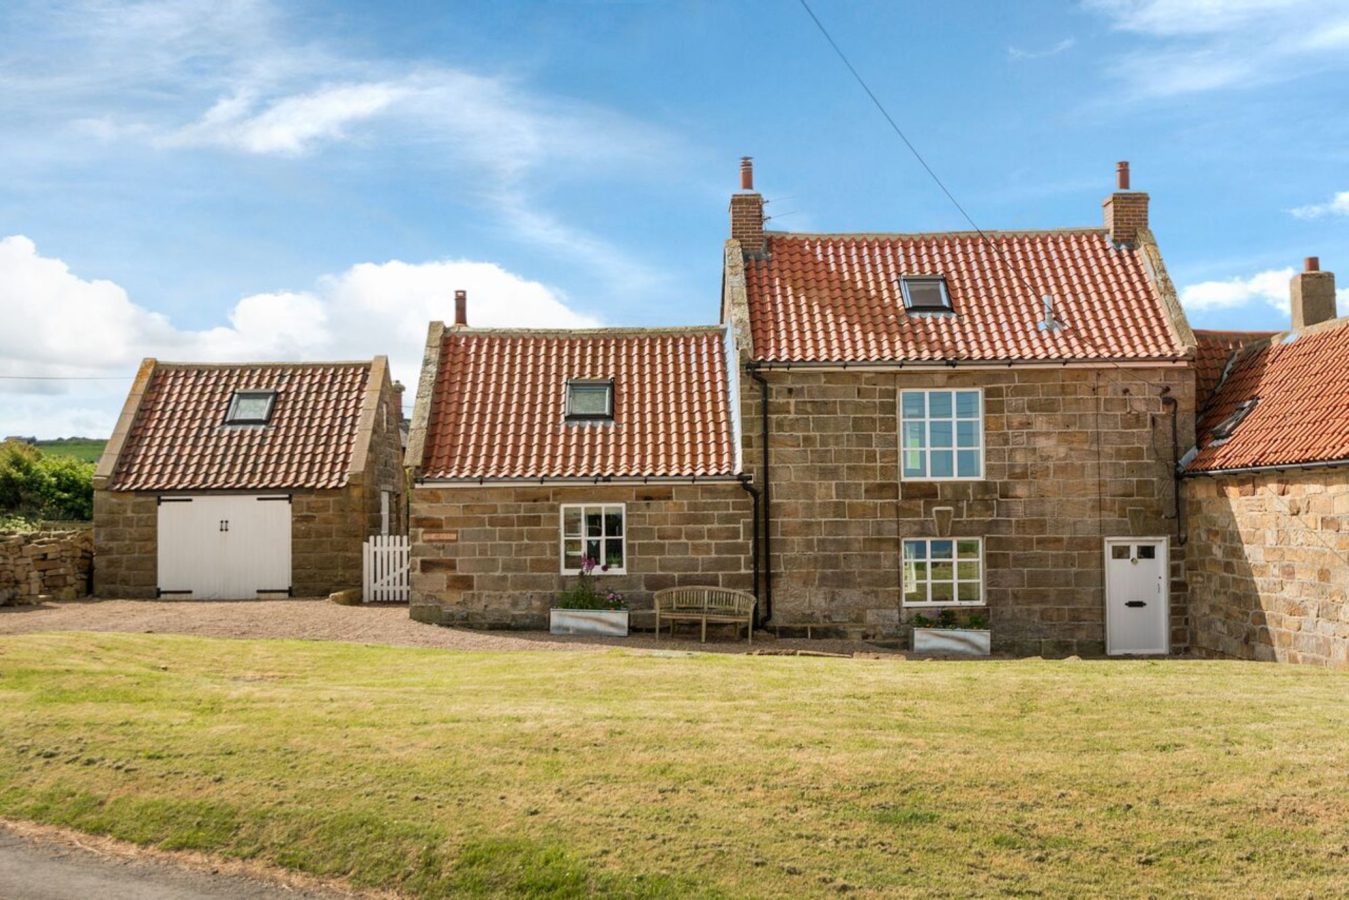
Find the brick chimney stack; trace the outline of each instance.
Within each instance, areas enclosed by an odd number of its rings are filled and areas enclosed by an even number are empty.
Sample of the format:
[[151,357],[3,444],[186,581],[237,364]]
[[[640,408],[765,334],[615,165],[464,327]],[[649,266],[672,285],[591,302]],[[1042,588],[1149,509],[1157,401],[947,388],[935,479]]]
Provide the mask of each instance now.
[[753,190],[753,165],[751,157],[742,157],[740,169],[741,181],[741,192],[732,195],[730,204],[731,238],[739,241],[742,251],[748,255],[762,254],[766,246],[764,234],[764,201],[762,195]]
[[455,315],[454,326],[457,328],[463,328],[467,327],[467,294],[466,290],[456,290],[454,295],[455,299]]
[[1110,241],[1118,245],[1133,247],[1136,243],[1139,230],[1148,228],[1148,211],[1149,195],[1144,192],[1131,191],[1129,164],[1126,160],[1117,163],[1117,191],[1104,201],[1104,221]]
[[1335,280],[1333,273],[1320,271],[1318,257],[1306,257],[1304,265],[1304,271],[1294,276],[1290,284],[1290,293],[1292,320],[1292,329],[1300,330],[1337,317],[1336,301]]

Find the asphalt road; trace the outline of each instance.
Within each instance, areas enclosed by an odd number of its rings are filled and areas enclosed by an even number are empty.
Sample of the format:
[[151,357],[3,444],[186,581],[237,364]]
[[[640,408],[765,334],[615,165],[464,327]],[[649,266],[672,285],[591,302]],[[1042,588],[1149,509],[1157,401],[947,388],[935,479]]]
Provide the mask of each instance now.
[[0,898],[7,900],[186,900],[335,900],[352,895],[287,886],[246,875],[199,870],[157,858],[129,858],[86,850],[65,840],[22,836],[0,826]]

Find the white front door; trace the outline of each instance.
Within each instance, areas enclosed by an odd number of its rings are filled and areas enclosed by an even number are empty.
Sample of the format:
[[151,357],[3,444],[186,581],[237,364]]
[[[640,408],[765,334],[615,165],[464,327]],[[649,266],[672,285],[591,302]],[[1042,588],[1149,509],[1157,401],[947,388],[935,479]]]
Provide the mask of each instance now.
[[1168,540],[1164,538],[1108,538],[1105,543],[1106,589],[1106,650],[1109,655],[1166,654],[1169,650],[1169,631]]
[[200,495],[189,497],[162,497],[158,515],[158,585],[161,595],[191,596],[196,599],[253,599],[260,593],[287,592],[291,584],[291,508],[288,497],[272,495]]

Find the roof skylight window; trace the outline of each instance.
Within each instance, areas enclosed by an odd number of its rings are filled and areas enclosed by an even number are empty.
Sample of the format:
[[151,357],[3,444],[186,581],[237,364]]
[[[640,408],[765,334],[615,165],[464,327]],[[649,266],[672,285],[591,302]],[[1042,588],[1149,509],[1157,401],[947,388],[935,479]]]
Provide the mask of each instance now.
[[1249,414],[1258,402],[1258,398],[1252,398],[1240,403],[1232,414],[1226,417],[1213,428],[1212,433],[1215,441],[1224,441],[1231,437],[1235,430]]
[[276,391],[236,391],[232,396],[224,424],[231,425],[265,425],[269,420],[273,410],[276,397]]
[[901,291],[906,309],[913,312],[949,313],[953,311],[946,280],[943,276],[906,276],[900,278]]
[[567,384],[566,407],[566,418],[570,421],[598,421],[613,420],[613,380],[569,380]]

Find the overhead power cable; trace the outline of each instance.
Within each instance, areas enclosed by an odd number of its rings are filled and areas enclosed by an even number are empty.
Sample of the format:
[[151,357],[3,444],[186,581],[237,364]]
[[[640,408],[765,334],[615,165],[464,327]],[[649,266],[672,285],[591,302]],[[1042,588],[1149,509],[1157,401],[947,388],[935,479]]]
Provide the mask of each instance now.
[[807,0],[799,0],[801,6],[813,22],[819,31],[886,121],[924,170],[979,237],[993,252],[1011,275],[1032,298],[1036,297],[1036,293],[1025,280],[1020,271],[1012,264],[1003,251],[977,224],[924,158],[855,67],[810,6]]

